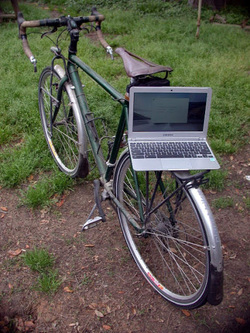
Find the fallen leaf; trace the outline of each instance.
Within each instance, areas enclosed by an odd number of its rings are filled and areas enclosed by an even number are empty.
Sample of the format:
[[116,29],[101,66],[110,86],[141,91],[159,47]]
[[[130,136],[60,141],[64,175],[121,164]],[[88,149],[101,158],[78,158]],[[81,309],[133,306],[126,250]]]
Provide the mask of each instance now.
[[237,294],[240,296],[243,294],[243,288],[241,288],[238,292]]
[[73,293],[73,290],[71,288],[67,287],[66,288],[65,286],[64,291],[68,293]]
[[241,325],[245,325],[246,324],[246,320],[242,318],[238,318],[240,317],[234,319]]
[[95,310],[95,313],[97,317],[102,318],[104,317],[104,314],[101,312],[97,310]]
[[29,183],[30,182],[34,179],[34,175],[30,175],[28,178]]
[[91,303],[90,305],[89,303],[89,308],[93,310],[94,310],[99,306],[95,303]]
[[2,220],[5,216],[4,212],[3,215],[2,213],[0,217]]
[[27,249],[29,249],[30,247],[27,243],[25,247]]
[[13,289],[14,288],[12,284],[9,283],[8,285],[9,289]]
[[229,305],[229,309],[230,308],[234,309],[236,307],[233,305]]
[[35,325],[33,321],[25,321],[25,327],[26,329],[30,329],[35,328]]
[[188,317],[192,316],[191,315],[191,313],[187,310],[183,309],[181,310],[184,315]]
[[60,207],[64,204],[65,200],[65,194],[60,201],[55,204],[57,205],[55,206]]
[[40,224],[48,224],[49,222],[49,220],[44,219],[40,221]]
[[3,211],[7,212],[8,210],[8,208],[6,207],[1,206],[0,209]]
[[19,249],[15,250],[9,250],[8,253],[11,257],[14,257],[20,255],[22,253],[22,249]]
[[92,244],[86,244],[83,246],[88,247],[94,247],[94,245]]
[[137,309],[133,308],[133,314],[136,315],[136,310]]
[[212,194],[216,194],[218,192],[211,190],[208,191]]
[[45,209],[43,209],[40,211],[41,215],[42,220],[43,219],[45,215],[48,211]]
[[235,259],[237,255],[236,254],[232,254],[229,258],[230,259]]
[[179,253],[178,252],[175,248],[169,248],[171,252],[173,252],[175,254]]
[[106,330],[110,330],[111,328],[111,326],[107,325],[103,325],[103,328]]

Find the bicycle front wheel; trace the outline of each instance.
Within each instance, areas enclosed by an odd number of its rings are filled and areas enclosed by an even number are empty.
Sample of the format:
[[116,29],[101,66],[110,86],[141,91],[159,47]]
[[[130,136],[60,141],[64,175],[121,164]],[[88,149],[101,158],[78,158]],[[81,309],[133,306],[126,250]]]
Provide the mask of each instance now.
[[60,82],[64,72],[60,66],[56,65],[55,67],[58,71],[49,67],[45,68],[41,74],[39,82],[39,108],[41,120],[45,137],[52,155],[60,170],[71,177],[85,177],[88,173],[88,163],[86,155],[86,138],[84,126],[81,116],[77,100],[74,92],[71,88],[69,83],[65,82],[62,88],[60,96],[60,100],[58,100],[58,92],[60,88]]
[[166,299],[175,305],[185,308],[195,308],[205,303],[208,294],[210,275],[210,260],[209,247],[203,221],[193,201],[189,190],[185,188],[171,172],[136,172],[136,179],[134,176],[134,172],[131,166],[129,154],[127,153],[120,158],[114,174],[114,191],[117,198],[123,206],[128,211],[139,226],[139,228],[132,225],[119,208],[118,215],[122,231],[130,251],[136,263],[147,280],[153,287],[158,292]]

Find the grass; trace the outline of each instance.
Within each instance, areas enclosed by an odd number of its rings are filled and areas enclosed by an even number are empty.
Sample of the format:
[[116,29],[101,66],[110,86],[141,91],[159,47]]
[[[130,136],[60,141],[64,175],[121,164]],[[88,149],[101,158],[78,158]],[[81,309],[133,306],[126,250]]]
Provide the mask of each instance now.
[[35,248],[34,250],[28,251],[23,255],[23,259],[25,264],[32,270],[40,273],[44,273],[47,269],[50,269],[53,265],[55,261],[55,258],[45,249],[41,249]]
[[58,279],[58,272],[55,270],[49,270],[48,272],[44,273],[44,272],[39,275],[37,283],[35,286],[35,289],[42,292],[47,293],[54,293],[57,291],[61,284],[61,280]]
[[[202,22],[199,39],[195,39],[197,11],[188,8],[185,3],[156,1],[130,1],[131,9],[127,11],[127,1],[103,1],[99,0],[95,2],[106,18],[103,24],[103,30],[107,40],[114,47],[122,46],[143,57],[160,64],[169,65],[175,69],[170,79],[172,86],[211,86],[213,92],[209,131],[209,141],[217,156],[236,153],[244,145],[248,143],[249,120],[249,93],[250,89],[249,70],[249,37],[247,32],[235,27],[209,24],[210,10],[202,9]],[[40,30],[33,29],[28,38],[32,50],[38,61],[38,73],[33,73],[33,67],[23,53],[15,22],[2,22],[0,29],[1,48],[0,53],[0,117],[1,121],[0,132],[0,187],[18,187],[22,185],[23,202],[32,207],[49,205],[54,194],[73,187],[74,182],[58,172],[48,150],[43,134],[38,111],[37,90],[39,75],[43,68],[49,65],[52,56],[49,50],[51,41],[37,34]],[[87,38],[81,37],[78,49],[78,55],[118,90],[124,92],[129,81],[124,72],[122,61],[117,55],[113,62],[106,56],[103,49],[96,43]],[[119,106],[86,77],[82,76],[89,105],[97,117],[105,115],[106,121],[110,134],[114,134],[120,113]],[[88,14],[92,1],[85,1],[85,11],[82,10],[82,2],[75,0],[56,1],[49,0],[44,1],[52,10],[56,4],[63,14]],[[27,20],[49,17],[51,12],[28,2],[18,4]],[[226,170],[222,170],[210,173],[210,187],[221,190],[226,182]],[[244,11],[233,11],[223,13],[233,24],[244,17]],[[67,52],[68,40],[62,39],[60,47]],[[29,184],[28,179],[31,175],[37,175],[36,184]],[[8,11],[11,10],[9,2],[5,1],[0,5]],[[63,8],[67,5],[67,13]],[[97,127],[102,128],[101,122]]]
[[58,289],[61,284],[61,280],[58,277],[58,271],[53,268],[55,260],[54,256],[49,253],[46,249],[42,249],[34,248],[34,250],[27,251],[23,256],[24,263],[28,266],[31,270],[39,273],[36,284],[35,283],[34,289],[46,293],[55,293]]
[[57,170],[50,176],[50,177],[46,175],[42,175],[41,179],[37,183],[33,185],[29,185],[26,191],[22,191],[23,196],[22,203],[31,207],[39,207],[48,206],[55,201],[53,198],[54,193],[61,194],[67,189],[71,189],[74,182],[71,178],[68,177],[64,174]]
[[245,200],[243,200],[247,209],[250,210],[250,197],[249,196],[245,198],[243,199]]
[[223,209],[227,208],[232,207],[234,206],[234,202],[233,198],[229,197],[221,197],[219,198],[214,200],[212,203],[213,206],[218,209]]

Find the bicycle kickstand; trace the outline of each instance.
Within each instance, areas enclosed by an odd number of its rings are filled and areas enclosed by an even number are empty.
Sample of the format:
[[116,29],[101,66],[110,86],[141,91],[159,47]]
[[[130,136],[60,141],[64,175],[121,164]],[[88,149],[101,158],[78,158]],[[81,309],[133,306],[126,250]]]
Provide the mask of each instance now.
[[[87,220],[82,226],[82,231],[83,231],[96,226],[99,222],[105,222],[106,220],[105,214],[101,206],[101,199],[99,195],[99,192],[100,182],[97,178],[95,181],[94,179],[94,193],[95,203],[89,215]],[[92,217],[96,208],[98,209],[99,214],[100,215],[93,218]]]

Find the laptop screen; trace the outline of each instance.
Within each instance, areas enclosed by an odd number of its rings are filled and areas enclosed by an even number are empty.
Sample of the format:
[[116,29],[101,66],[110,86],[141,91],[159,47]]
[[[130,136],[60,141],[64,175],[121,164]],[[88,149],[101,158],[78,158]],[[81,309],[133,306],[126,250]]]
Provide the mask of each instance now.
[[174,92],[174,89],[163,92],[149,91],[144,92],[136,91],[133,96],[133,113],[132,132],[174,132],[176,131],[181,132],[202,132],[204,129],[204,124],[207,96],[207,92]]

